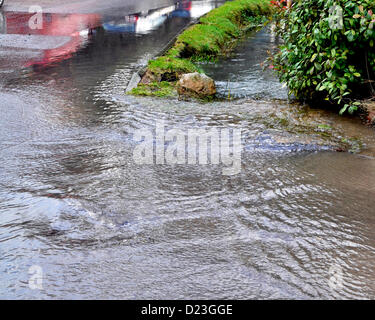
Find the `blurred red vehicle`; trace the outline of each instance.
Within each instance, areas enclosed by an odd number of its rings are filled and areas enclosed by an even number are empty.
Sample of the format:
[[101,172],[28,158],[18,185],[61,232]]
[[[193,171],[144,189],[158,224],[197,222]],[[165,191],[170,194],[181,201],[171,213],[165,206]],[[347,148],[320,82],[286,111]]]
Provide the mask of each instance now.
[[[47,49],[39,49],[43,51],[42,58],[27,62],[26,66],[37,64],[46,64],[67,59],[71,57],[78,49],[82,47],[91,31],[101,25],[101,16],[97,14],[61,14],[49,13],[41,14],[41,24],[38,28],[34,27],[30,27],[29,23],[35,14],[12,12],[3,12],[2,33],[10,35],[24,35],[26,41],[31,39],[28,37],[38,36],[37,39],[46,43],[51,42],[51,46]],[[41,48],[46,47],[41,45]],[[40,48],[34,48],[37,50]]]

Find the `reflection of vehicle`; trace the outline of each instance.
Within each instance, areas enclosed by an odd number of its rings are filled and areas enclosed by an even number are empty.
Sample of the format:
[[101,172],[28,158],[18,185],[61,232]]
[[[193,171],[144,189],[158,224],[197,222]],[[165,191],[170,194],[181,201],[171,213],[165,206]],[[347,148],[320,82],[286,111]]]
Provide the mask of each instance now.
[[174,6],[169,6],[171,7],[168,7],[152,11],[146,16],[140,16],[138,19],[136,27],[136,32],[139,33],[147,33],[153,30],[155,30],[159,27],[166,21],[168,16],[175,8]]
[[157,29],[169,18],[179,18],[186,19],[197,18],[212,10],[217,5],[213,2],[205,1],[194,1],[182,0],[177,2],[175,6],[171,6],[148,11],[133,15],[112,19],[103,24],[103,28],[107,31],[114,32],[126,32],[144,34],[148,33]]
[[[188,19],[190,15],[189,12],[191,4],[191,1],[183,1],[184,6],[179,3],[175,6],[171,6],[149,11],[134,15],[128,16],[124,18],[112,20],[103,24],[104,29],[108,31],[115,32],[129,32],[134,33],[145,34],[149,32],[157,29],[167,20],[168,16],[187,17]],[[181,10],[183,14],[179,13]],[[174,13],[178,13],[175,16]]]
[[119,20],[114,20],[103,24],[104,29],[108,31],[117,32],[128,32],[144,34],[156,29],[164,23],[170,13],[174,11],[175,7],[171,6],[155,10],[152,10],[147,13],[139,14],[125,17]]
[[[30,29],[29,22],[33,14],[13,12],[5,12],[3,15],[3,28],[9,36],[18,35],[14,38],[25,42],[24,50],[39,50],[42,54],[40,58],[28,62],[26,66],[37,64],[45,64],[70,58],[74,52],[81,48],[91,31],[93,29],[101,25],[101,16],[94,14],[59,14],[49,13],[43,14],[43,28]],[[0,11],[0,22],[2,13]],[[0,33],[2,28],[0,23]]]
[[130,16],[126,16],[126,17],[119,20],[114,20],[103,24],[103,28],[107,31],[114,32],[128,32],[132,33],[136,32],[136,24],[138,19],[138,15],[132,15]]
[[5,17],[3,12],[0,12],[0,34],[5,33],[6,33],[6,22]]
[[202,16],[210,11],[216,7],[216,6],[215,2],[211,1],[193,1],[192,3],[191,1],[191,6],[190,10],[191,18],[197,18]]
[[190,12],[190,11],[192,7],[192,1],[182,1],[176,5],[176,9],[172,14],[173,17],[189,18],[191,17]]
[[5,1],[6,0],[0,0],[0,7],[2,7]]

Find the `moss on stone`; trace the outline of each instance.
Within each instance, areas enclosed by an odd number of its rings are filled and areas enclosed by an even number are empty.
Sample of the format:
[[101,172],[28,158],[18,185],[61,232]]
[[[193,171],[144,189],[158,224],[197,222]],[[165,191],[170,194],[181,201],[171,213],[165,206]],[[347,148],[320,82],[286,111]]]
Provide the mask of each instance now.
[[128,92],[128,94],[132,95],[143,96],[148,96],[163,97],[165,97],[163,98],[176,96],[176,91],[175,87],[172,83],[164,81],[160,82],[155,82],[148,84],[140,84],[135,88]]

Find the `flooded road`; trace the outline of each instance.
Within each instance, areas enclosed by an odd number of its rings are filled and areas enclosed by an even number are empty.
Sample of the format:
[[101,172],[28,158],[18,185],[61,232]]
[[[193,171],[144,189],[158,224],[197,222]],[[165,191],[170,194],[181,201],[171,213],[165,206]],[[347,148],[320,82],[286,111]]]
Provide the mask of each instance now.
[[[230,88],[232,100],[201,104],[194,102],[133,97],[125,95],[124,90],[134,71],[162,49],[175,34],[195,17],[219,4],[211,1],[184,1],[172,7],[123,17],[71,17],[71,30],[79,32],[63,50],[59,47],[25,51],[18,48],[3,48],[8,54],[0,58],[0,270],[0,297],[31,299],[110,299],[302,299],[375,298],[375,186],[374,131],[360,124],[357,120],[338,116],[334,113],[288,104],[285,91],[269,71],[262,73],[260,64],[276,41],[266,29],[249,35],[232,56],[213,65],[202,66],[208,74],[218,80],[221,96],[226,97]],[[243,147],[240,173],[232,176],[222,175],[222,165],[139,165],[134,162],[133,154],[136,143],[132,136],[137,129],[155,129],[155,123],[162,120],[168,128],[185,130],[192,128],[242,129]],[[357,138],[363,144],[361,153],[334,152],[329,143],[333,139]],[[51,15],[51,33],[64,17]],[[41,287],[32,285],[36,269],[39,273]],[[304,131],[289,132],[293,129],[310,127]],[[308,113],[308,125],[303,122]]]

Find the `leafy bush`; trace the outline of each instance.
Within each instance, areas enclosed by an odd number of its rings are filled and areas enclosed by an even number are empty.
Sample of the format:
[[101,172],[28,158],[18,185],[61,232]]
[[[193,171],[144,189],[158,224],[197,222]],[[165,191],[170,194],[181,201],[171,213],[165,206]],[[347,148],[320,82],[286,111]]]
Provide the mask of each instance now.
[[279,8],[279,33],[284,41],[279,52],[273,59],[273,63],[281,81],[286,83],[289,89],[297,98],[305,100],[326,100],[341,107],[341,114],[347,110],[352,113],[357,109],[359,103],[352,100],[374,93],[372,81],[375,77],[375,32],[374,28],[375,18],[373,11],[375,7],[375,0],[301,0],[294,3],[292,9],[287,10]]

